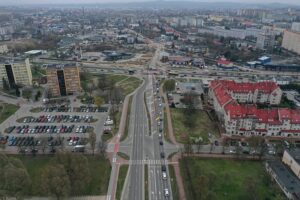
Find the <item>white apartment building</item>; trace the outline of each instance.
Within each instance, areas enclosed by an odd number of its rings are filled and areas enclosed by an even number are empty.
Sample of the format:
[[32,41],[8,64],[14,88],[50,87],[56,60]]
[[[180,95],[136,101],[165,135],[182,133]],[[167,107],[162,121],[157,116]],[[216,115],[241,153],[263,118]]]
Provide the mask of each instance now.
[[7,45],[0,45],[0,54],[3,54],[8,52],[8,49]]
[[295,32],[300,32],[300,22],[293,22],[292,25],[291,30]]

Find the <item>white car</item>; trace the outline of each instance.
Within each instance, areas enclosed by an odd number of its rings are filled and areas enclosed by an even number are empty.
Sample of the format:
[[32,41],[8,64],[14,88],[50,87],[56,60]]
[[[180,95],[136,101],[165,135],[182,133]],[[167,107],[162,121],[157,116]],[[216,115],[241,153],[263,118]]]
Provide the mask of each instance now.
[[229,153],[231,153],[235,154],[236,152],[236,150],[235,149],[231,149],[230,148]]
[[162,172],[162,177],[163,179],[167,179],[167,175],[166,172]]
[[169,195],[169,191],[166,187],[166,189],[164,189],[164,193],[165,197],[168,197]]

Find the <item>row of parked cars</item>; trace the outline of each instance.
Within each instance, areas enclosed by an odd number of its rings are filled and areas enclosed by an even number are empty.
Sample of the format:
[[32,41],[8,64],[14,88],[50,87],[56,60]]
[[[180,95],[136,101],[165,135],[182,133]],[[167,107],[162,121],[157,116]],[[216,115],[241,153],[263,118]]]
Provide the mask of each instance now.
[[22,137],[8,136],[7,139],[8,146],[38,146],[40,143],[40,141],[35,139],[34,137]]
[[53,125],[40,125],[31,127],[28,125],[24,125],[22,126],[14,126],[10,127],[7,129],[7,133],[27,134],[38,134],[45,133],[49,134],[58,133],[74,133],[72,132],[79,133],[86,133],[90,127],[91,126],[82,126],[84,125],[78,126],[72,125],[68,126],[64,125],[59,126]]
[[85,115],[86,116],[72,115],[42,115],[36,118],[34,117],[28,117],[24,118],[23,123],[52,123],[69,122],[73,123],[74,122],[90,122],[93,120],[93,116]]
[[73,110],[69,107],[65,106],[47,106],[43,108],[43,111],[46,112],[70,112]]
[[79,106],[81,107],[74,108],[74,112],[106,112],[108,111],[108,107],[102,107],[86,106]]
[[83,145],[84,143],[84,138],[76,137],[70,137],[66,140],[68,141],[68,145],[70,146]]

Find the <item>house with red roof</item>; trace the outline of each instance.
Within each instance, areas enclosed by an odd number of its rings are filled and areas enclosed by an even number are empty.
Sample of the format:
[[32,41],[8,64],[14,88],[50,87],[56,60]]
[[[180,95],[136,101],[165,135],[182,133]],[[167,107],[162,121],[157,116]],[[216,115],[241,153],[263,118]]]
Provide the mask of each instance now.
[[224,123],[226,134],[230,136],[252,136],[256,135],[260,136],[281,137],[295,137],[300,138],[300,111],[286,108],[257,109],[256,103],[265,103],[273,105],[276,105],[280,103],[282,92],[278,86],[273,82],[249,83],[239,83],[229,80],[215,80],[210,82],[209,91],[209,95],[210,99],[213,103],[214,108],[218,116]]

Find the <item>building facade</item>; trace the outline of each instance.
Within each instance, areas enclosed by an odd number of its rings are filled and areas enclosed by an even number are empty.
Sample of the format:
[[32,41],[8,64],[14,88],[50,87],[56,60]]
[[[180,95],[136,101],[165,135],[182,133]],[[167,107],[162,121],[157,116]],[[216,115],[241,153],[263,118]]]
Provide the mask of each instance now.
[[285,150],[282,158],[282,162],[288,166],[298,178],[300,181],[300,149],[296,149],[292,150]]
[[260,49],[269,49],[274,47],[275,41],[275,34],[272,29],[267,29],[262,33],[258,34],[257,38],[256,47]]
[[3,78],[6,80],[11,88],[15,88],[16,84],[17,85],[25,86],[32,85],[32,74],[29,59],[26,59],[25,62],[19,62],[13,61],[15,62],[9,62],[1,64],[0,65],[0,84],[2,87],[3,83]]
[[259,109],[255,104],[267,104],[276,105],[280,103],[282,92],[278,86],[273,82],[247,83],[237,83],[233,81],[223,80],[215,80],[211,82],[209,89],[209,97],[219,118],[223,121],[227,135],[232,136],[252,136],[256,135],[259,136],[282,137],[291,137],[300,138],[300,111],[283,108]]
[[293,22],[292,25],[291,30],[296,32],[300,32],[300,22]]
[[282,43],[282,47],[286,49],[295,53],[300,54],[300,33],[296,32],[289,31],[285,31],[284,34]]
[[0,45],[0,54],[4,54],[8,52],[8,49],[7,45]]
[[53,96],[62,96],[71,95],[77,92],[81,91],[80,80],[80,72],[79,67],[76,66],[76,64],[50,64],[52,65],[47,65],[46,71],[47,75],[47,85],[50,92]]

